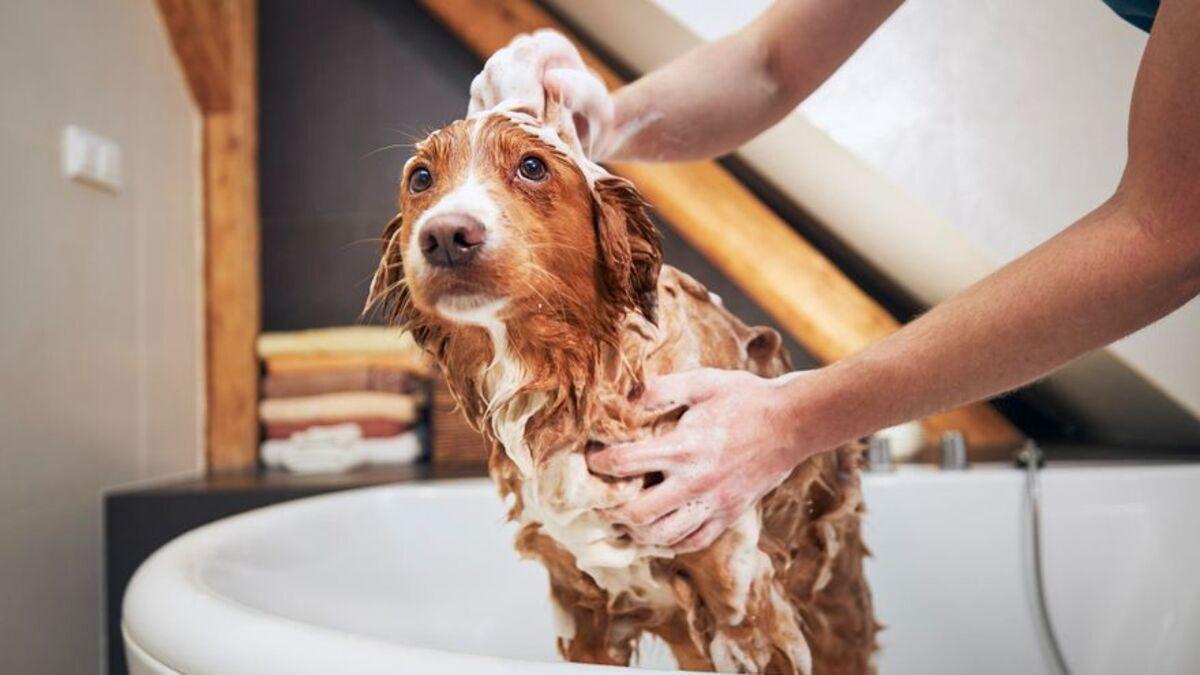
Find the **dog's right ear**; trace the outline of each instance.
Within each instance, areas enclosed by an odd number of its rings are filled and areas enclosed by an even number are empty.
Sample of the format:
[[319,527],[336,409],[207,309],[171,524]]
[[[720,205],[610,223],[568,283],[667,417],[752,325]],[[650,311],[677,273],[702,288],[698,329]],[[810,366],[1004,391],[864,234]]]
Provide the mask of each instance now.
[[382,236],[381,255],[380,261],[371,283],[363,313],[365,315],[377,307],[381,307],[388,322],[402,325],[407,322],[408,289],[404,279],[403,261],[399,236],[403,215],[397,214],[386,226]]
[[596,206],[596,226],[602,276],[607,292],[620,304],[637,310],[651,322],[656,324],[657,306],[657,282],[662,263],[661,236],[648,213],[648,206],[630,181],[616,176],[610,176],[596,181],[592,187]]

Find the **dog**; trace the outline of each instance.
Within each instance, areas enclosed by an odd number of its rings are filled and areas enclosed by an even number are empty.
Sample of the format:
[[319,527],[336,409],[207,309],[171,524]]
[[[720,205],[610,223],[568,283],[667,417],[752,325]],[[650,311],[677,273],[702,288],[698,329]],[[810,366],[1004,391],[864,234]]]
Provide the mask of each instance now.
[[861,539],[860,446],[813,455],[706,549],[688,555],[638,543],[600,514],[661,480],[656,474],[620,481],[588,473],[584,454],[607,440],[636,440],[671,430],[686,408],[649,414],[636,403],[647,377],[704,367],[748,370],[768,378],[790,372],[789,358],[773,328],[745,326],[696,280],[662,262],[660,236],[636,187],[584,158],[564,113],[548,107],[543,120],[519,110],[485,110],[428,135],[405,166],[400,191],[400,214],[384,230],[381,259],[369,292],[368,307],[384,307],[387,318],[408,330],[439,365],[461,409],[489,446],[489,470],[519,527],[515,548],[548,568],[560,654],[571,661],[628,666],[644,632],[664,640],[683,669],[754,673],[872,673],[877,629],[862,564],[867,551]]

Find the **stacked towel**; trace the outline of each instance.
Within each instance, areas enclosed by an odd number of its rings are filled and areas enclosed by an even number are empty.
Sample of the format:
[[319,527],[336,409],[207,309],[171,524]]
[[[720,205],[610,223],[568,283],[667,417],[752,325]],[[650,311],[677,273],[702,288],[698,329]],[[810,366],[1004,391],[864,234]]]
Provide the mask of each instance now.
[[414,430],[422,414],[426,402],[431,366],[409,335],[400,336],[395,330],[379,327],[347,327],[261,335],[257,347],[265,370],[259,414],[266,441],[261,449],[264,463],[285,465],[300,471],[339,470],[366,461],[412,461],[420,453]]
[[285,438],[297,431],[313,426],[329,426],[346,423],[358,424],[363,437],[375,437],[392,435],[412,428],[418,419],[419,407],[424,403],[420,394],[373,392],[340,392],[320,395],[265,399],[259,404],[259,415],[269,438]]

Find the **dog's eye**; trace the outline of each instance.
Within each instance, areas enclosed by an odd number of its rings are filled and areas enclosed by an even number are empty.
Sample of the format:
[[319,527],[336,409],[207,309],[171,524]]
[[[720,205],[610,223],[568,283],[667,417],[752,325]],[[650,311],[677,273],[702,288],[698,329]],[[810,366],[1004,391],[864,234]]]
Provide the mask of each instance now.
[[521,176],[527,180],[536,182],[544,180],[547,176],[548,172],[546,165],[542,160],[535,156],[526,156],[521,161],[518,167],[518,171]]
[[432,185],[433,179],[432,173],[426,167],[419,167],[412,172],[409,179],[409,189],[411,193],[416,194],[424,191]]

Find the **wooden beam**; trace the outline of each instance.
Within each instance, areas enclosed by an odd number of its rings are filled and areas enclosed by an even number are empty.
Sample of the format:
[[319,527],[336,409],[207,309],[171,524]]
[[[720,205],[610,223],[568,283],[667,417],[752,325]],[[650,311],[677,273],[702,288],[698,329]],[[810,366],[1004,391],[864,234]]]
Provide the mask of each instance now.
[[[771,315],[818,359],[827,363],[849,356],[898,329],[900,324],[723,167],[713,161],[681,164],[615,164],[610,168],[633,181],[669,224]],[[514,36],[541,28],[553,28],[569,35],[563,26],[531,0],[421,0],[426,7],[482,59],[508,43]],[[929,418],[924,423],[931,437],[949,429],[961,429],[977,452],[975,458],[987,456],[989,450],[1015,448],[1021,441],[1021,434],[989,404],[980,403]],[[622,78],[576,41],[586,62],[614,89],[624,84]]]
[[157,0],[203,120],[204,267],[206,382],[206,459],[209,472],[247,469],[256,466],[258,437],[257,411],[258,364],[254,346],[260,328],[259,223],[257,176],[257,84],[256,5],[254,0]]
[[643,195],[683,237],[775,318],[782,328],[796,336],[813,356],[826,363],[846,357],[895,330],[897,322],[819,252],[715,162],[677,164],[615,164],[611,167],[637,184]]
[[202,0],[157,0],[157,4],[194,99],[202,113],[229,111],[232,101],[230,63],[231,40],[229,14],[235,7],[225,0],[208,1]]

